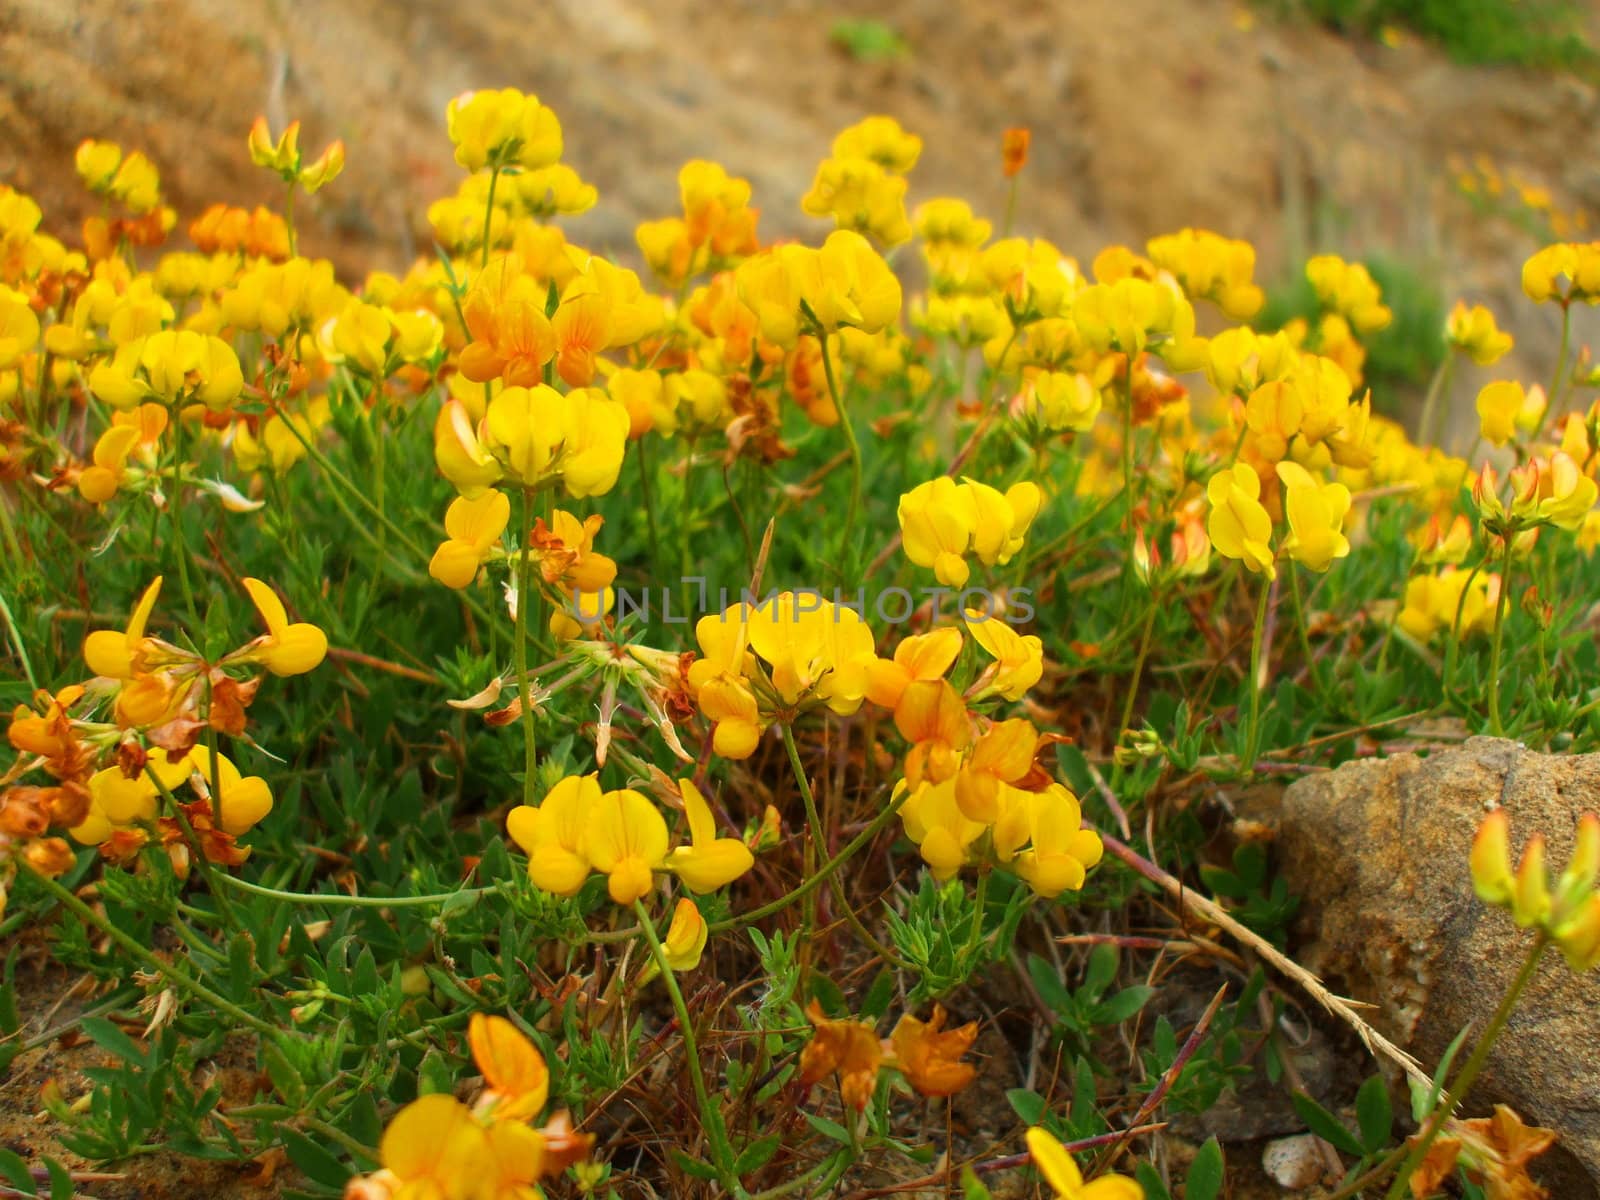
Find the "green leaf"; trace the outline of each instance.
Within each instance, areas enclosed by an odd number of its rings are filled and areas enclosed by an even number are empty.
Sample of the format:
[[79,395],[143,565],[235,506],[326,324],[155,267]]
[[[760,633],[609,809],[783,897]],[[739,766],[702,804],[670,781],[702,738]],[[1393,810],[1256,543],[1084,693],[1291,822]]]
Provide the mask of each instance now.
[[711,1164],[688,1155],[676,1149],[671,1149],[670,1153],[673,1160],[680,1169],[693,1177],[709,1181],[715,1181],[718,1177],[717,1169]]
[[1364,1082],[1357,1093],[1355,1105],[1362,1143],[1367,1154],[1375,1154],[1383,1149],[1389,1142],[1393,1117],[1392,1108],[1386,1085],[1380,1076],[1375,1075]]
[[46,1157],[43,1162],[50,1178],[50,1200],[74,1200],[75,1188],[69,1169],[54,1158]]
[[1096,1011],[1097,1023],[1109,1025],[1119,1024],[1131,1018],[1139,1012],[1154,993],[1155,988],[1145,985],[1137,985],[1122,990],[1108,1000],[1097,1006]]
[[1091,1000],[1098,999],[1114,980],[1120,960],[1120,955],[1117,947],[1108,943],[1103,943],[1094,947],[1090,954],[1087,971],[1080,991]]
[[770,1161],[781,1143],[781,1136],[774,1134],[757,1140],[749,1145],[740,1153],[735,1162],[734,1169],[735,1176],[742,1177],[759,1169]]
[[437,1048],[430,1048],[424,1055],[417,1068],[419,1096],[433,1094],[448,1094],[454,1091],[456,1079],[456,1072],[453,1066]]
[[1065,1015],[1073,1010],[1073,1003],[1071,995],[1064,986],[1052,965],[1038,954],[1029,954],[1027,964],[1030,978],[1041,997],[1056,1013]]
[[851,1137],[849,1131],[843,1126],[812,1113],[802,1113],[806,1120],[814,1130],[826,1137],[842,1144],[851,1144]]
[[1041,1124],[1046,1109],[1046,1101],[1038,1093],[1024,1088],[1013,1088],[1006,1091],[1006,1098],[1020,1119],[1029,1126]]
[[103,1018],[86,1018],[79,1023],[84,1034],[101,1047],[123,1061],[135,1065],[144,1066],[147,1060],[146,1052],[118,1026]]
[[860,1015],[865,1019],[873,1020],[880,1019],[886,1014],[894,996],[895,986],[895,974],[886,968],[879,972],[861,1004]]
[[1305,1093],[1297,1092],[1291,1097],[1294,1108],[1309,1130],[1338,1149],[1356,1158],[1364,1157],[1364,1147],[1344,1126],[1339,1120]]
[[1462,1029],[1448,1046],[1435,1071],[1430,1088],[1424,1089],[1413,1080],[1411,1087],[1413,1121],[1420,1125],[1436,1109],[1454,1060],[1463,1045],[1471,1026]]
[[352,1173],[340,1160],[327,1150],[292,1128],[281,1129],[286,1151],[291,1162],[313,1181],[331,1188],[342,1189]]
[[17,1153],[0,1147],[0,1177],[4,1177],[11,1187],[27,1196],[36,1196],[36,1185],[27,1163]]
[[1170,1200],[1170,1196],[1160,1175],[1150,1163],[1143,1160],[1135,1162],[1134,1175],[1136,1180],[1144,1190],[1145,1200]]
[[962,1193],[963,1200],[992,1200],[992,1192],[979,1180],[971,1167],[967,1166],[963,1168],[961,1179]]
[[1221,1191],[1224,1179],[1224,1155],[1214,1135],[1199,1150],[1192,1161],[1186,1176],[1184,1195],[1184,1200],[1215,1200]]

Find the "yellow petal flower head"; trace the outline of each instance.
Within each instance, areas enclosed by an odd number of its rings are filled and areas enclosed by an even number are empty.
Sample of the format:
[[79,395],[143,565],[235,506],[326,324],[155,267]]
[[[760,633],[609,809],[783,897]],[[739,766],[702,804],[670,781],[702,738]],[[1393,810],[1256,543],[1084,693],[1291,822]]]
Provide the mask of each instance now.
[[511,1021],[499,1016],[474,1013],[469,1023],[468,1038],[473,1057],[489,1087],[477,1106],[478,1114],[491,1116],[496,1123],[535,1120],[547,1105],[549,1091],[549,1074],[543,1055]]
[[907,182],[903,176],[893,174],[871,159],[833,157],[820,163],[811,188],[801,200],[802,210],[811,216],[832,217],[838,229],[864,235],[885,249],[909,240],[912,232],[905,205]]
[[538,219],[544,219],[557,215],[576,215],[592,209],[598,200],[598,189],[583,180],[575,169],[564,163],[557,162],[549,166],[513,175],[508,181],[508,198],[522,214]]
[[884,259],[860,234],[843,228],[829,235],[822,247],[793,260],[800,296],[826,332],[848,326],[876,334],[899,319],[903,292],[898,278]]
[[1154,343],[1160,343],[1165,357],[1176,370],[1204,363],[1203,344],[1195,338],[1193,307],[1174,282],[1166,278],[1153,281],[1130,275],[1110,283],[1100,282],[1079,291],[1073,301],[1072,316],[1084,341],[1103,354],[1114,349],[1135,357]]
[[488,1136],[469,1108],[449,1094],[433,1093],[422,1097],[401,1109],[387,1125],[378,1150],[384,1171],[395,1183],[389,1193],[398,1200],[464,1200],[477,1194],[476,1181],[481,1180],[491,1151]]
[[660,868],[668,852],[669,838],[665,822],[658,810],[643,794],[631,789],[621,789],[603,794],[589,816],[582,839],[582,852],[594,868],[608,876],[608,890],[613,902],[628,906],[648,894],[653,884],[653,871]]
[[976,1040],[979,1030],[976,1021],[945,1032],[943,1028],[947,1013],[936,1002],[931,1019],[926,1024],[908,1012],[902,1015],[891,1034],[890,1042],[894,1053],[894,1063],[917,1093],[926,1097],[952,1097],[976,1079],[976,1066],[959,1061]]
[[1174,275],[1191,299],[1211,299],[1231,320],[1242,321],[1252,318],[1264,302],[1264,292],[1253,281],[1255,250],[1248,242],[1225,238],[1209,231],[1187,228],[1176,233],[1152,239],[1146,246],[1151,262]]
[[748,646],[770,666],[773,685],[784,704],[823,703],[840,716],[855,712],[866,695],[868,667],[874,660],[874,640],[870,629],[854,609],[835,605],[814,591],[780,593],[750,608],[746,618]]
[[1021,404],[1023,413],[1044,428],[1053,432],[1065,431],[1086,432],[1092,429],[1102,407],[1101,391],[1086,374],[1043,370],[1032,375],[1022,393]]
[[1345,316],[1359,334],[1373,333],[1387,326],[1392,318],[1392,311],[1381,302],[1381,291],[1364,264],[1350,263],[1335,255],[1315,256],[1306,263],[1306,274],[1324,307]]
[[1351,545],[1342,531],[1342,524],[1350,508],[1351,496],[1345,484],[1319,482],[1297,462],[1285,461],[1276,464],[1276,471],[1285,488],[1284,506],[1291,532],[1283,546],[1292,558],[1318,572],[1327,571],[1334,559],[1347,557]]
[[[1580,529],[1600,494],[1595,480],[1582,472],[1577,462],[1563,451],[1556,450],[1547,459],[1533,458],[1521,472],[1527,479],[1527,487],[1514,487],[1513,515],[1539,523],[1547,523],[1572,533]],[[1512,471],[1514,481],[1520,472]]]
[[342,139],[336,139],[325,147],[320,155],[310,163],[303,166],[298,174],[298,184],[308,194],[314,194],[341,174],[345,166],[346,152]]
[[[1600,296],[1600,244],[1555,243],[1538,251],[1525,262],[1522,272],[1522,285],[1525,293],[1537,303],[1553,299],[1564,305],[1580,299],[1593,304]],[[1563,287],[1559,281],[1564,277],[1568,283]]]
[[[954,779],[948,779],[938,782],[924,781],[914,787],[900,810],[900,817],[907,837],[918,846],[920,854],[936,879],[942,881],[952,878],[967,861],[970,847],[981,837],[987,826],[964,815],[956,799]],[[903,780],[899,787],[908,786]]]
[[1481,437],[1495,446],[1504,446],[1516,435],[1519,416],[1528,405],[1528,394],[1520,383],[1508,381],[1494,381],[1482,388],[1476,398],[1476,408],[1479,416]]
[[680,169],[678,180],[683,212],[682,235],[686,249],[693,253],[704,248],[714,259],[723,261],[750,256],[758,249],[756,231],[758,212],[750,207],[751,189],[747,180],[729,175],[718,163],[692,159]]
[[1071,1155],[1055,1137],[1042,1127],[1032,1127],[1026,1133],[1026,1143],[1034,1164],[1051,1188],[1057,1200],[1144,1200],[1143,1188],[1132,1179],[1114,1174],[1101,1176],[1089,1183],[1084,1182],[1081,1171]]
[[898,121],[891,116],[876,115],[870,116],[840,132],[832,142],[831,153],[837,159],[869,159],[891,173],[904,175],[915,167],[922,148],[922,138],[903,129]]
[[462,375],[476,383],[501,379],[509,387],[534,387],[543,381],[543,366],[556,354],[556,337],[546,313],[547,293],[527,270],[524,260],[516,253],[496,256],[473,282],[462,302],[462,313],[471,340],[458,357]]
[[1250,571],[1275,578],[1274,554],[1270,544],[1273,523],[1260,499],[1260,477],[1245,463],[1237,463],[1231,468],[1219,472],[1208,482],[1207,495],[1211,506],[1207,527],[1214,548],[1225,557],[1241,560]]
[[584,851],[584,836],[590,815],[600,806],[601,794],[597,774],[565,777],[549,791],[539,806],[517,806],[507,816],[508,834],[529,857],[529,875],[535,886],[559,896],[571,896],[577,893],[590,873],[591,865]]
[[708,940],[709,929],[697,906],[687,898],[680,898],[675,906],[673,916],[662,944],[668,966],[676,974],[692,970],[699,964]]
[[696,636],[702,655],[688,667],[687,682],[702,712],[714,724],[713,749],[721,757],[740,760],[752,754],[766,725],[747,678],[755,663],[748,649],[750,605],[739,604],[701,618],[696,625]]
[[1446,339],[1450,345],[1465,354],[1480,366],[1492,365],[1512,349],[1514,342],[1511,334],[1501,331],[1497,326],[1492,311],[1481,305],[1474,305],[1469,309],[1464,301],[1458,301],[1447,320]]
[[451,502],[444,519],[447,538],[436,550],[429,564],[429,574],[447,587],[458,589],[468,587],[476,578],[480,568],[492,555],[510,519],[510,500],[503,492],[491,490],[474,499],[459,497]]
[[159,593],[163,577],[157,576],[141,595],[123,632],[101,630],[90,633],[84,642],[83,653],[86,664],[97,676],[130,681],[138,671],[138,659],[145,636],[145,629]]
[[877,659],[867,667],[867,699],[886,708],[895,709],[911,682],[940,680],[954,663],[962,648],[963,640],[959,629],[944,627],[926,634],[909,636],[898,642],[892,659]]
[[708,804],[691,779],[683,778],[679,782],[691,844],[677,847],[666,858],[664,867],[678,876],[689,889],[697,893],[714,891],[743,876],[754,864],[753,854],[740,838],[717,837],[715,822]]
[[1041,639],[1035,635],[1021,635],[1004,618],[980,613],[968,613],[965,617],[966,626],[973,638],[994,660],[975,683],[970,697],[976,702],[997,695],[1008,701],[1018,701],[1039,681],[1043,673],[1043,652]]
[[1065,890],[1081,890],[1088,870],[1098,863],[1103,853],[1103,846],[1099,835],[1081,826],[1081,814],[1077,798],[1061,784],[1052,784],[1045,792],[1027,793],[1027,813],[1031,835],[1031,847],[1016,856],[1012,867],[1040,897],[1053,898]]
[[976,740],[955,777],[955,799],[964,815],[985,825],[994,825],[1001,817],[1000,797],[1003,786],[1019,782],[1032,770],[1039,739],[1037,730],[1026,720],[1014,719],[996,723]]
[[925,780],[940,782],[953,778],[958,768],[960,752],[969,744],[972,736],[972,719],[964,701],[947,680],[939,679],[914,682],[907,686],[895,708],[895,725],[901,734],[913,747],[906,759],[905,770],[907,783],[914,789]]
[[40,326],[37,316],[21,293],[0,284],[0,371],[14,370],[23,358],[39,342]]
[[530,172],[559,162],[563,147],[561,126],[554,112],[539,102],[538,97],[510,88],[463,93],[447,105],[447,130],[455,149],[455,161],[469,172],[518,165]]
[[959,484],[945,475],[917,486],[901,497],[897,513],[907,558],[918,565],[932,568],[942,585],[963,588],[971,574],[965,557],[972,553],[989,566],[1006,563],[1022,546],[1027,530],[1042,503],[1042,491],[1030,481],[1014,485],[1004,494],[968,478]]
[[[224,831],[235,836],[244,834],[269,813],[273,805],[273,798],[267,782],[259,776],[243,776],[236,765],[226,756],[218,752],[214,768],[209,750],[202,744],[192,748],[187,756],[184,774],[202,792],[210,797],[213,811]],[[213,794],[213,784],[220,788],[220,793]]]
[[801,334],[801,317],[798,267],[817,252],[792,244],[785,244],[751,256],[739,264],[734,273],[738,299],[756,315],[762,339],[786,350],[794,348]]
[[160,206],[162,200],[159,175],[153,163],[141,152],[134,151],[123,159],[106,187],[106,193],[121,203],[131,212],[137,214],[148,213]]
[[838,1074],[842,1101],[860,1114],[875,1093],[879,1067],[883,1057],[883,1046],[871,1022],[851,1019],[834,1020],[826,1018],[817,1000],[813,998],[806,1008],[806,1016],[815,1028],[813,1036],[801,1053],[798,1081],[803,1088],[809,1088],[831,1074]]
[[112,360],[99,365],[90,373],[90,389],[113,408],[128,409],[144,401],[155,401],[174,407],[197,402],[215,411],[228,407],[240,394],[244,381],[238,357],[230,344],[217,337],[188,330],[163,330],[120,347]]
[[247,577],[241,581],[269,631],[249,646],[248,660],[261,662],[274,675],[288,676],[306,673],[318,666],[326,655],[328,646],[326,634],[317,626],[305,622],[290,623],[282,601],[268,585],[257,579]]
[[1523,928],[1537,928],[1555,940],[1572,970],[1579,973],[1600,966],[1600,893],[1595,890],[1600,874],[1600,816],[1586,811],[1578,822],[1572,855],[1560,876],[1552,882],[1546,869],[1544,836],[1536,833],[1528,841],[1515,874],[1511,872],[1508,840],[1509,818],[1504,807],[1487,814],[1474,839],[1470,859],[1474,891],[1485,903],[1508,909],[1516,923]]
[[[530,388],[506,387],[490,402],[483,426],[482,446],[501,464],[505,477],[531,489],[559,476],[570,496],[580,497],[602,494],[614,486],[626,446],[629,421],[626,409],[595,389],[580,389],[564,396],[545,384]],[[436,455],[442,444],[436,440]]]
[[298,174],[301,156],[298,146],[300,121],[292,121],[274,142],[266,116],[258,116],[252,125],[247,140],[250,156],[254,164],[277,173],[289,182]]
[[76,171],[85,186],[92,192],[105,194],[122,160],[122,148],[114,142],[86,139],[77,146],[74,162]]

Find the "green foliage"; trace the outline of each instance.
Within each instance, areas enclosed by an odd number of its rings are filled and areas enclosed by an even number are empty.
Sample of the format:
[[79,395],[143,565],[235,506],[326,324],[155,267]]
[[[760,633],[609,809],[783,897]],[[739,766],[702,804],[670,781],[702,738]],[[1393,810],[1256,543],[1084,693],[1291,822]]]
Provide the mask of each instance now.
[[1300,12],[1339,31],[1371,36],[1390,25],[1406,27],[1441,44],[1457,61],[1470,64],[1503,63],[1529,67],[1550,67],[1589,71],[1597,65],[1596,51],[1584,31],[1585,6],[1575,0],[1266,0],[1279,10]]
[[895,29],[884,21],[870,18],[851,18],[836,21],[829,30],[829,42],[859,62],[867,63],[899,60],[909,56],[910,48]]
[[1213,894],[1232,902],[1230,911],[1245,925],[1281,947],[1285,944],[1288,923],[1299,908],[1299,898],[1289,895],[1287,881],[1281,876],[1269,878],[1268,850],[1263,844],[1252,842],[1237,846],[1232,857],[1232,870],[1204,865],[1200,867],[1201,879]]

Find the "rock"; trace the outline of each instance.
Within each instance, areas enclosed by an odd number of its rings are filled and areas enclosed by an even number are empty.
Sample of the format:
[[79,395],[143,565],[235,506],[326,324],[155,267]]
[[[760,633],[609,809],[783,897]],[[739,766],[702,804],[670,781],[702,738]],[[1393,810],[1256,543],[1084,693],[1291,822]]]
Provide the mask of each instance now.
[[[1515,927],[1508,913],[1482,905],[1472,893],[1468,864],[1471,839],[1483,814],[1498,802],[1511,811],[1513,856],[1531,833],[1544,832],[1549,844],[1548,860],[1558,871],[1571,852],[1576,820],[1585,809],[1600,809],[1600,755],[1556,756],[1531,752],[1510,741],[1474,737],[1460,747],[1422,758],[1412,754],[1355,763],[1298,781],[1285,791],[1279,836],[1282,867],[1293,892],[1302,897],[1301,931],[1308,939],[1299,959],[1347,995],[1378,1004],[1373,1023],[1432,1067],[1463,1026],[1484,1026],[1523,959],[1532,935]],[[1545,1169],[1563,1174],[1553,1194],[1572,1200],[1600,1194],[1600,974],[1575,977],[1556,952],[1549,951],[1497,1045],[1467,1107],[1486,1113],[1492,1100],[1510,1103],[1526,1120],[1558,1129],[1562,1140]]]
[[1262,1157],[1263,1170],[1281,1187],[1292,1190],[1303,1190],[1318,1182],[1322,1177],[1324,1166],[1317,1138],[1310,1133],[1276,1139],[1265,1146]]

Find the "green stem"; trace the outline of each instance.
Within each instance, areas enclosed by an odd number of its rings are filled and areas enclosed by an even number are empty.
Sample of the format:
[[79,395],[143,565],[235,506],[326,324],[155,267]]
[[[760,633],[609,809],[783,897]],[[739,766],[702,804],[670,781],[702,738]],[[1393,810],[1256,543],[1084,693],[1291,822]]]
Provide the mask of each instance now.
[[840,390],[836,382],[826,331],[818,325],[813,329],[820,346],[825,380],[847,442],[851,460],[851,488],[840,545],[839,570],[843,574],[847,555],[851,554],[853,530],[859,508],[863,469],[861,448]]
[[1462,635],[1461,624],[1467,599],[1477,575],[1481,572],[1487,561],[1487,550],[1484,556],[1471,570],[1458,600],[1445,653],[1443,689],[1446,700],[1452,696],[1455,668],[1459,655],[1459,643]]
[[289,251],[291,258],[297,256],[297,234],[294,215],[295,209],[296,181],[289,181],[287,188],[284,210],[284,217]]
[[1491,734],[1498,737],[1504,734],[1500,715],[1499,694],[1501,656],[1505,618],[1510,602],[1510,580],[1516,529],[1506,529],[1504,536],[1505,544],[1493,632],[1489,676],[1488,704]]
[[635,442],[635,459],[638,471],[641,494],[646,515],[649,540],[649,554],[652,572],[656,575],[659,583],[660,568],[658,559],[659,537],[653,494],[652,476],[653,471],[647,444],[649,436],[648,432]]
[[356,896],[339,893],[327,894],[291,892],[249,882],[223,873],[219,878],[233,888],[253,895],[296,904],[315,904],[329,907],[382,908],[424,907],[446,904],[460,897],[475,897],[503,893],[509,885],[501,884],[482,888],[462,889],[452,892],[395,897]]
[[1433,373],[1421,412],[1417,428],[1417,445],[1422,446],[1432,445],[1432,432],[1438,402],[1447,389],[1454,365],[1454,352],[1447,348],[1445,356]]
[[[812,790],[801,762],[790,724],[784,721],[780,726],[784,743],[793,773],[802,796],[807,816],[810,852],[808,859],[807,875],[814,873],[809,865],[815,862],[816,854],[826,851],[827,841]],[[836,903],[856,934],[886,963],[898,969],[909,969],[909,965],[867,930],[849,903],[841,883],[835,874],[829,873],[828,882]],[[807,930],[815,928],[814,904],[808,907]]]
[[487,195],[484,220],[480,269],[487,267],[491,248],[491,239],[492,219],[496,190],[501,168],[495,165],[491,170],[490,182]]
[[1547,411],[1553,412],[1560,400],[1564,387],[1564,376],[1570,343],[1570,301],[1562,301],[1562,329],[1556,365],[1548,398]]
[[964,958],[966,962],[976,966],[975,959],[983,942],[983,925],[990,871],[986,866],[979,869],[979,877],[975,897],[975,905]]
[[1250,712],[1243,769],[1246,775],[1252,774],[1259,748],[1260,726],[1260,668],[1262,657],[1267,611],[1272,582],[1271,577],[1263,576],[1255,617],[1253,633],[1249,684],[1250,688]]
[[[224,873],[216,871],[204,852],[203,844],[176,798],[147,761],[146,774],[170,806],[173,815],[194,851],[196,864],[216,901],[220,915],[233,927],[238,928],[239,922],[226,896],[217,885],[217,881]],[[217,755],[215,745],[215,732],[208,727],[208,749],[211,755],[213,796],[212,801],[214,819],[219,829],[221,824],[220,809],[216,780],[217,768]]]
[[1424,1160],[1430,1147],[1443,1129],[1445,1122],[1464,1099],[1487,1061],[1492,1048],[1503,1031],[1522,993],[1534,975],[1541,956],[1548,943],[1548,935],[1541,930],[1520,969],[1501,1001],[1470,1056],[1430,1119],[1428,1126],[1401,1166],[1386,1195],[1386,1200],[1399,1200],[1404,1195],[1411,1176]]
[[181,510],[183,455],[183,422],[181,405],[173,405],[172,419],[174,454],[171,491],[168,504],[171,515],[174,540],[174,552],[177,562],[180,583],[190,622],[190,637],[200,639],[202,632],[188,567],[187,545],[183,527]]
[[1125,698],[1115,746],[1119,746],[1129,730],[1139,686],[1147,659],[1158,609],[1156,597],[1152,593],[1137,652],[1134,666]]
[[732,1170],[733,1157],[721,1111],[713,1107],[702,1070],[694,1028],[689,1011],[666,956],[653,922],[640,900],[635,900],[633,905],[640,929],[644,934],[657,969],[666,987],[679,1024],[692,1084],[704,1127],[712,1145],[713,1160],[723,1186],[734,1194],[742,1194],[743,1190]]
[[520,723],[523,731],[524,757],[523,803],[532,803],[536,760],[536,735],[532,702],[532,691],[527,664],[528,611],[534,606],[531,593],[532,557],[529,541],[532,524],[532,492],[525,487],[521,493],[520,516],[517,609],[515,617],[514,644],[515,666],[522,710]]
[[[1307,617],[1305,609],[1300,578],[1295,565],[1291,563],[1288,568],[1291,584],[1291,594],[1295,612],[1296,624],[1302,652],[1314,689],[1319,693],[1323,692],[1320,670],[1310,641]],[[1383,655],[1380,651],[1380,663]]]
[[[0,591],[0,616],[4,621],[14,645],[17,656],[29,685],[30,693],[38,690],[39,686],[19,627],[3,593]],[[4,501],[0,499],[0,510],[4,510]],[[22,560],[19,551],[16,560],[20,564]]]
[[125,952],[171,982],[174,986],[211,1005],[240,1024],[264,1036],[275,1037],[279,1033],[273,1026],[238,1006],[189,975],[174,963],[164,961],[135,939],[104,918],[58,881],[36,872],[33,877],[61,904],[83,921],[97,929]]
[[904,791],[901,796],[885,807],[874,820],[832,858],[811,874],[794,890],[763,906],[739,916],[710,924],[709,931],[714,934],[740,928],[773,915],[789,907],[829,881],[840,868],[873,839],[897,816],[909,793]]

